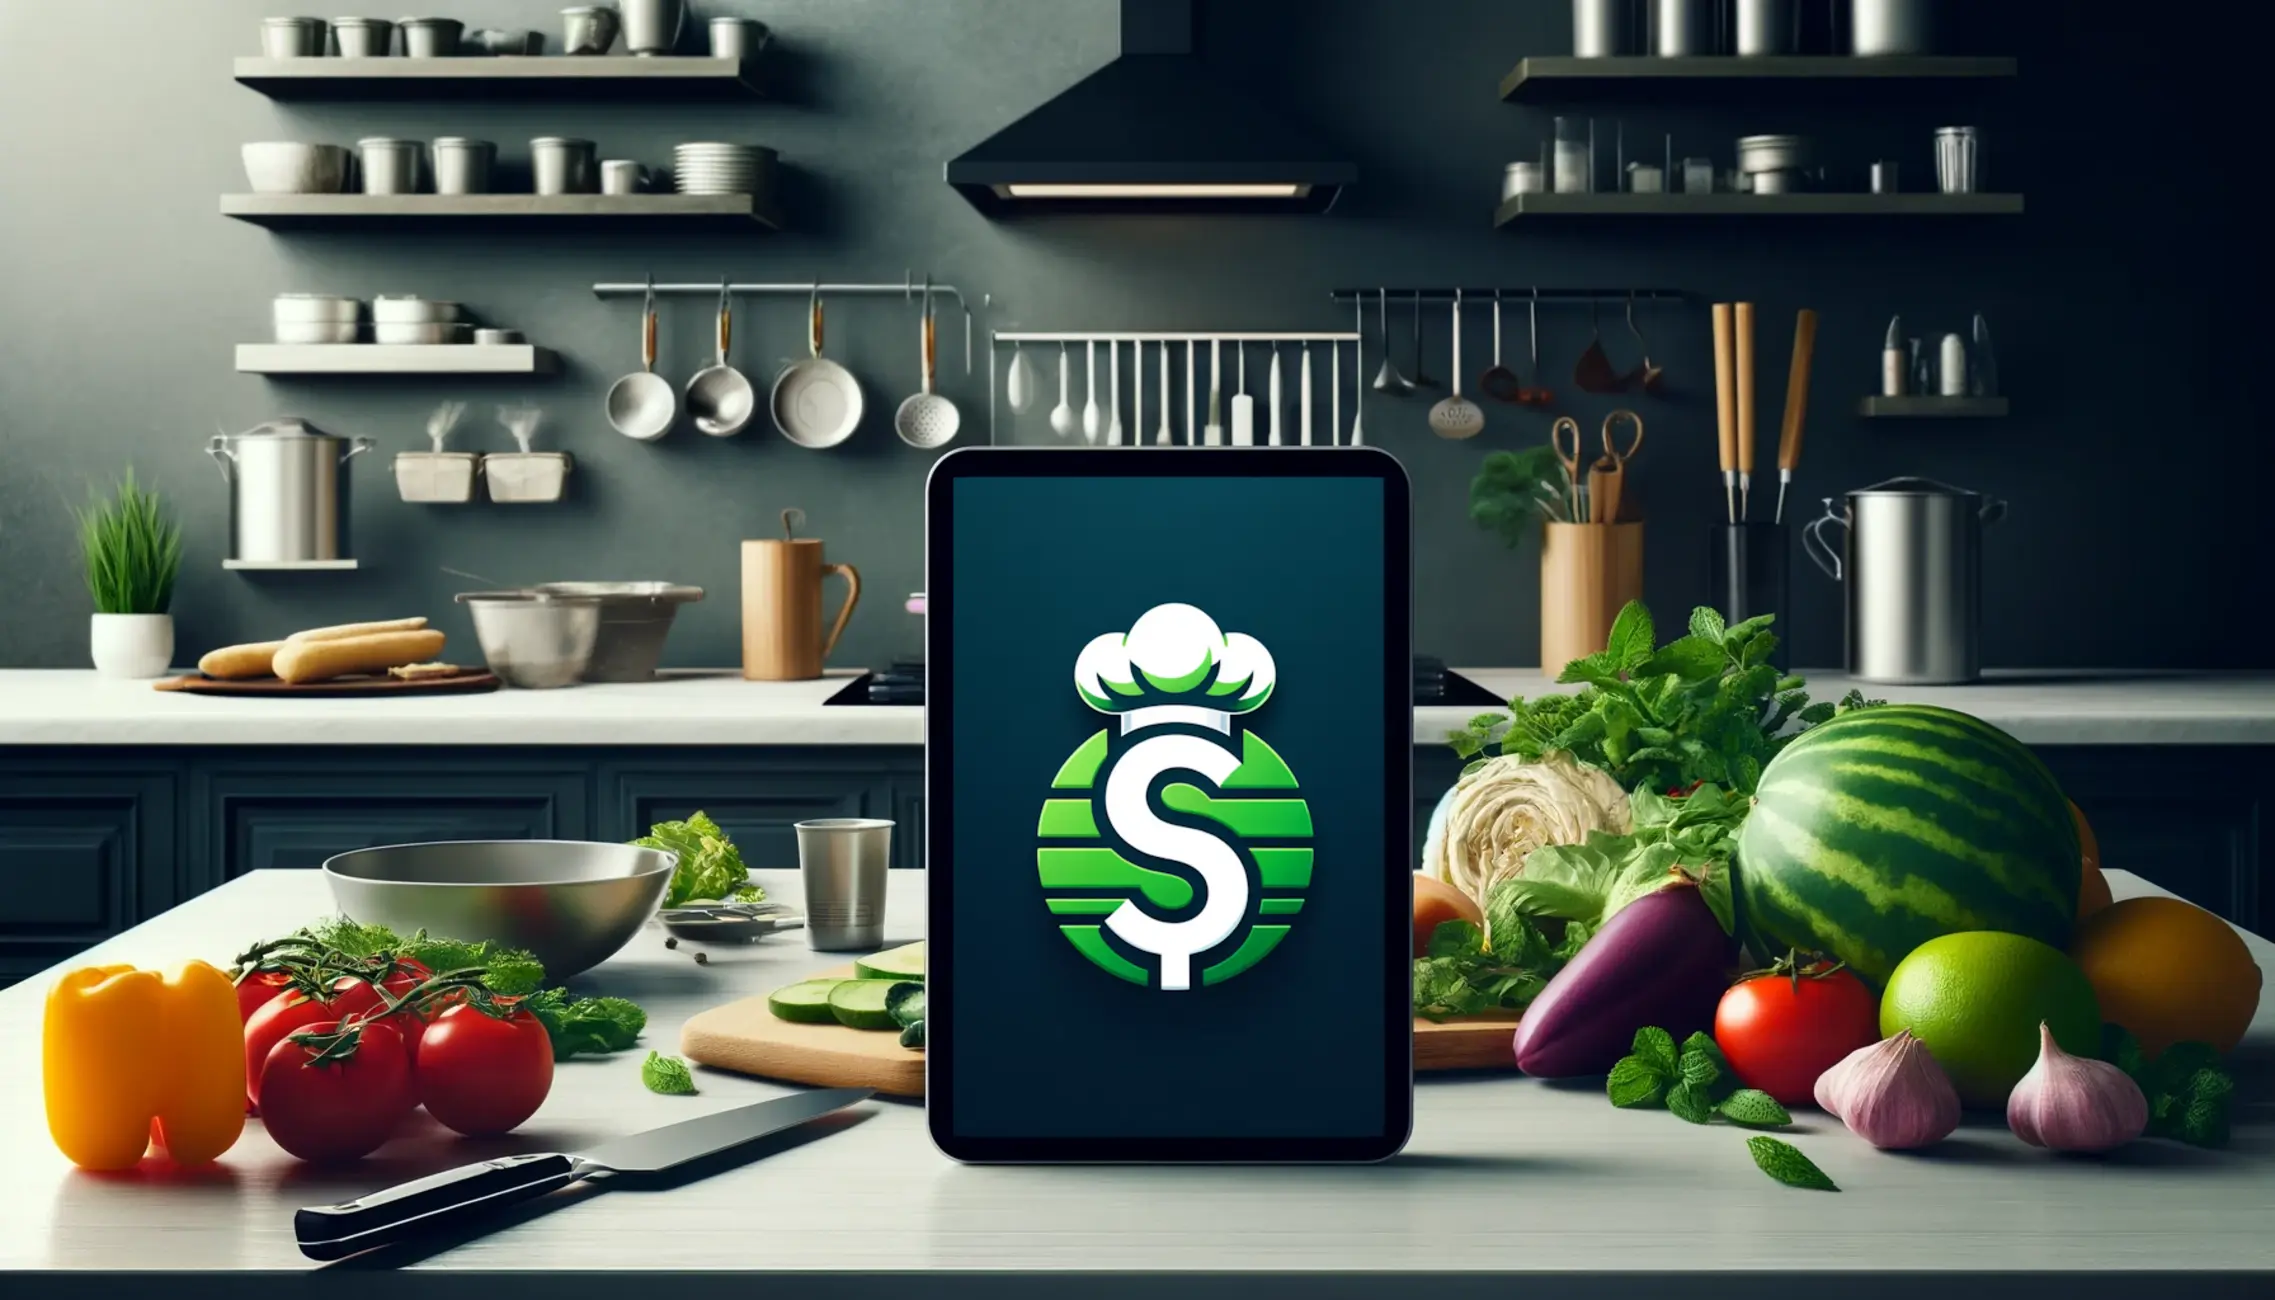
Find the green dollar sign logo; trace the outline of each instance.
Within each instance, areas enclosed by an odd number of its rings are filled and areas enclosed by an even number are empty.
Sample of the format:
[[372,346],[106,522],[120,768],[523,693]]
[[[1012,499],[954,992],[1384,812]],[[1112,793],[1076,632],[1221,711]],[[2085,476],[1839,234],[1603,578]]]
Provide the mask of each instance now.
[[1310,882],[1313,860],[1311,816],[1290,768],[1262,737],[1236,722],[1263,705],[1276,685],[1273,657],[1255,637],[1222,631],[1208,613],[1188,604],[1163,604],[1145,612],[1126,634],[1102,634],[1082,649],[1075,664],[1076,689],[1087,704],[1119,724],[1092,734],[1060,767],[1039,819],[1037,863],[1048,909],[1071,944],[1100,969],[1133,983],[1172,991],[1219,984],[1252,968],[1287,936]]

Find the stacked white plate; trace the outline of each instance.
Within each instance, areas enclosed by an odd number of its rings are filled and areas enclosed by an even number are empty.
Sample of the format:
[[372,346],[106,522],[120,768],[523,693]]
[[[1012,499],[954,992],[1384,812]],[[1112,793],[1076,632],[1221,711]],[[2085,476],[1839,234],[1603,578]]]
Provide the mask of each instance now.
[[683,194],[756,194],[761,177],[762,160],[771,161],[772,151],[748,145],[708,142],[682,144],[675,147],[673,172],[676,189]]

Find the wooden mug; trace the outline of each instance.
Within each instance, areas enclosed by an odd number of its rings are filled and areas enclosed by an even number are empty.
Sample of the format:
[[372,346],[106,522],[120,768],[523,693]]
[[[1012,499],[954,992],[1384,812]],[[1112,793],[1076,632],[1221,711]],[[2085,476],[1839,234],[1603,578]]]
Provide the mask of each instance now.
[[[748,680],[783,681],[819,679],[861,596],[859,574],[852,565],[825,563],[820,539],[774,540],[746,540],[742,544],[743,677]],[[832,626],[823,635],[822,584],[831,573],[844,576],[848,592]]]
[[1569,662],[1604,650],[1615,618],[1626,603],[1642,597],[1644,525],[1639,522],[1619,524],[1545,523],[1541,589],[1541,667],[1553,679]]

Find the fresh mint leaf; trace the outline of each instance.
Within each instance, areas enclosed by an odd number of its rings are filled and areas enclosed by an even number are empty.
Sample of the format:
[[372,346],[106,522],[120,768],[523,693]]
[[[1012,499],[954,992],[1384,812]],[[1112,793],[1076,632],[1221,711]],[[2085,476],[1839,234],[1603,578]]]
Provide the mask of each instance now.
[[1640,1056],[1628,1056],[1614,1066],[1607,1080],[1607,1093],[1613,1106],[1623,1108],[1645,1108],[1663,1105],[1667,1094],[1668,1080]]
[[1713,1115],[1714,1103],[1708,1089],[1685,1080],[1669,1090],[1666,1097],[1666,1108],[1684,1121],[1694,1124],[1707,1124]]
[[1631,1045],[1632,1054],[1657,1073],[1671,1081],[1680,1077],[1680,1067],[1674,1040],[1665,1029],[1647,1025],[1636,1032]]
[[665,1056],[652,1049],[640,1068],[642,1082],[650,1091],[666,1095],[693,1095],[698,1091],[689,1066],[678,1058]]
[[1721,1077],[1721,1070],[1714,1057],[1698,1050],[1686,1048],[1680,1056],[1680,1072],[1685,1083],[1702,1090],[1710,1089]]
[[1605,653],[1615,667],[1623,672],[1641,664],[1651,656],[1656,642],[1655,628],[1650,613],[1641,601],[1630,601],[1619,612],[1608,635]]
[[1747,1138],[1746,1145],[1755,1163],[1767,1175],[1787,1186],[1812,1190],[1839,1191],[1837,1185],[1792,1144],[1765,1136]]
[[1681,1050],[1684,1055],[1698,1054],[1705,1057],[1713,1063],[1719,1075],[1728,1075],[1732,1073],[1726,1057],[1715,1040],[1706,1031],[1696,1031],[1683,1042]]
[[1717,1109],[1718,1113],[1731,1122],[1742,1126],[1758,1128],[1781,1128],[1791,1124],[1791,1117],[1785,1108],[1767,1093],[1758,1090],[1741,1088],[1722,1100]]
[[1426,951],[1430,958],[1475,958],[1484,951],[1483,933],[1476,925],[1464,920],[1451,920],[1438,924],[1432,932]]
[[1693,608],[1689,622],[1690,634],[1698,639],[1719,644],[1727,631],[1725,617],[1716,609],[1705,605]]
[[573,997],[560,988],[545,990],[528,999],[523,1005],[543,1023],[552,1042],[556,1061],[579,1055],[613,1053],[631,1048],[645,1027],[647,1018],[643,1008],[620,997]]
[[1821,701],[1801,709],[1796,716],[1804,727],[1818,725],[1828,721],[1835,715],[1837,705],[1828,701]]

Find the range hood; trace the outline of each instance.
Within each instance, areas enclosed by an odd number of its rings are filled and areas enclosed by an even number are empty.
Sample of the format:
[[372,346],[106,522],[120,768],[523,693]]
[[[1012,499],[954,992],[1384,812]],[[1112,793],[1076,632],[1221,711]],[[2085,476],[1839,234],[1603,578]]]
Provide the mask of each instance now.
[[946,165],[946,180],[982,210],[999,215],[1037,211],[1145,211],[1324,212],[1356,177],[1355,165],[1206,65],[1195,53],[1194,0],[1121,0],[1121,56]]

